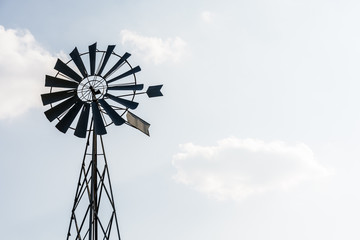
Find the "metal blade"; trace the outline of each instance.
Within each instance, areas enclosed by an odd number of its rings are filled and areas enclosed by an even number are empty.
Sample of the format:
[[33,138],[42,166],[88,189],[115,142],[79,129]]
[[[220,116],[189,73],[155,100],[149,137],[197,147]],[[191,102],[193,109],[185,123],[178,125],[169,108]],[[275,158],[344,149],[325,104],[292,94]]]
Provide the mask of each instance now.
[[150,124],[145,121],[134,114],[128,111],[126,116],[127,118],[128,123],[135,128],[139,130],[149,136],[149,130]]
[[138,72],[142,70],[141,69],[138,65],[137,67],[133,68],[130,70],[112,79],[107,81],[107,83],[110,83],[120,79],[126,77],[130,75]]
[[74,135],[81,138],[85,138],[86,136],[88,122],[90,105],[91,104],[85,103],[80,115],[77,125],[75,130]]
[[97,43],[93,43],[95,44],[89,46],[89,51],[90,65],[90,69],[91,75],[94,75],[95,73],[96,55],[96,47]]
[[70,88],[77,88],[78,84],[78,83],[70,81],[63,79],[50,76],[46,75],[45,82],[45,86],[50,87]]
[[163,95],[160,90],[161,90],[161,89],[163,85],[157,85],[153,86],[149,86],[146,92],[149,98],[163,96]]
[[66,132],[70,126],[77,115],[81,108],[84,103],[80,100],[78,100],[75,104],[64,116],[56,125],[56,128],[60,131],[64,133],[66,133]]
[[106,89],[110,90],[142,90],[144,85],[142,84],[136,84],[134,85],[129,85],[115,86],[111,86]]
[[138,103],[136,102],[131,101],[126,99],[120,98],[107,93],[105,96],[106,96],[112,100],[119,103],[128,108],[132,109],[136,109],[138,105]]
[[98,101],[104,109],[116,126],[117,125],[121,125],[126,122],[125,121],[104,99],[99,99]]
[[77,48],[75,47],[73,51],[70,54],[71,57],[74,62],[84,78],[88,76],[86,69],[79,53]]
[[92,102],[91,105],[93,114],[94,124],[94,128],[95,134],[99,135],[103,135],[107,133],[105,127],[103,120],[101,116],[101,114],[99,110],[97,102]]
[[52,93],[42,94],[41,96],[43,104],[44,105],[45,105],[59,101],[64,99],[75,95],[76,94],[76,90],[67,90],[65,91],[54,92]]
[[78,82],[81,82],[82,78],[81,76],[80,76],[66,64],[59,59],[58,59],[54,68],[55,69],[60,72],[72,79]]
[[131,54],[126,52],[118,61],[103,77],[105,79],[117,69],[120,65],[126,61],[126,59],[130,57],[131,55]]
[[46,111],[45,110],[45,114],[49,121],[51,122],[59,116],[68,109],[78,100],[77,96],[74,96],[66,100],[52,108]]
[[112,53],[114,48],[115,48],[115,45],[109,45],[105,54],[105,56],[101,66],[97,74],[97,75],[101,76],[101,74],[108,61],[108,60],[110,57]]

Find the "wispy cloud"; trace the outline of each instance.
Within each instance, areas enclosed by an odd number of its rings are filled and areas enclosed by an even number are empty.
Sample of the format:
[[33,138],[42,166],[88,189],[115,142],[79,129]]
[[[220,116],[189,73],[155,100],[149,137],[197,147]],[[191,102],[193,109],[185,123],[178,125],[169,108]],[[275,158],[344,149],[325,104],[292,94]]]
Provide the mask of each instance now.
[[201,14],[201,18],[204,22],[209,23],[213,21],[214,14],[212,12],[208,11],[203,11]]
[[41,47],[32,34],[28,30],[6,29],[0,25],[0,82],[2,91],[0,95],[0,119],[12,119],[24,113],[28,110],[36,106],[40,106],[40,97],[43,87],[45,73],[54,66],[55,58],[51,54]]
[[311,149],[303,143],[299,143],[294,145],[290,145],[280,141],[266,142],[254,139],[247,139],[227,138],[219,141],[216,146],[201,146],[190,143],[180,145],[182,152],[176,154],[173,158],[173,166],[177,169],[177,173],[173,177],[177,182],[185,184],[195,189],[219,200],[240,200],[246,197],[254,194],[258,194],[277,189],[285,189],[295,185],[303,181],[325,176],[329,175],[331,171],[317,162]]
[[122,30],[120,34],[121,38],[122,45],[127,45],[134,50],[131,50],[136,54],[138,54],[147,61],[153,62],[155,64],[160,64],[164,62],[169,61],[175,62],[179,61],[184,54],[186,45],[185,41],[179,37],[171,38],[164,39],[156,37],[151,37],[143,36],[135,32],[128,30]]

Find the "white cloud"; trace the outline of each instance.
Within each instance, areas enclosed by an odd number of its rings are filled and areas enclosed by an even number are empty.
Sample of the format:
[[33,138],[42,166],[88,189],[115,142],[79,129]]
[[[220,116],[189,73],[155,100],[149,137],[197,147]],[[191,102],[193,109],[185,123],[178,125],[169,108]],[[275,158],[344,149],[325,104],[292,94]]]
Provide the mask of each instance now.
[[289,145],[281,141],[265,142],[260,140],[248,139],[228,138],[218,141],[217,146],[201,146],[190,143],[180,145],[182,152],[173,156],[173,166],[177,169],[177,173],[173,177],[177,182],[185,184],[199,191],[219,200],[224,200],[229,199],[236,200],[240,200],[250,195],[263,193],[272,190],[281,189],[285,189],[303,181],[325,176],[330,174],[329,170],[317,162],[311,149],[303,143],[299,143],[294,145]]
[[165,39],[165,40],[155,37],[147,37],[131,31],[129,30],[122,30],[120,34],[121,37],[121,41],[123,45],[129,44],[133,49],[134,53],[141,55],[146,61],[150,61],[156,64],[160,64],[164,62],[169,61],[177,62],[184,55],[186,44],[186,42],[179,37]]
[[201,14],[201,18],[204,22],[208,23],[212,22],[214,15],[214,14],[209,11],[203,11]]
[[0,25],[0,82],[1,86],[0,103],[0,119],[12,119],[24,113],[28,110],[36,106],[40,106],[40,94],[43,93],[43,89],[44,79],[46,72],[53,68],[55,61],[55,57],[41,47],[32,34],[27,30],[6,29]]

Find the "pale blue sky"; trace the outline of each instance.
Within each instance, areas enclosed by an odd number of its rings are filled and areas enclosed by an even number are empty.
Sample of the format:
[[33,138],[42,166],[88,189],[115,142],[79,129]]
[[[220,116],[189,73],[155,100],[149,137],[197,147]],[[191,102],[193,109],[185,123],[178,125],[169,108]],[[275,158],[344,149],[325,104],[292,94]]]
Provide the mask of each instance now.
[[45,74],[54,74],[53,66],[57,57],[66,57],[76,45],[81,53],[87,51],[87,47],[95,42],[104,50],[109,44],[116,44],[115,53],[131,52],[131,64],[142,66],[142,70],[137,76],[139,81],[148,85],[164,84],[163,91],[164,97],[149,99],[142,95],[136,99],[141,103],[135,113],[150,123],[150,138],[129,127],[111,127],[104,137],[121,231],[123,240],[155,239],[160,240],[194,239],[225,240],[278,240],[359,239],[359,217],[360,101],[360,43],[359,17],[360,5],[357,1],[299,1],[291,0],[263,1],[102,1],[18,1],[0,0],[0,81],[3,91],[0,97],[0,231],[3,239],[11,240],[24,239],[65,239],[85,142],[70,133],[63,135],[44,116],[39,94],[47,90],[43,88]]

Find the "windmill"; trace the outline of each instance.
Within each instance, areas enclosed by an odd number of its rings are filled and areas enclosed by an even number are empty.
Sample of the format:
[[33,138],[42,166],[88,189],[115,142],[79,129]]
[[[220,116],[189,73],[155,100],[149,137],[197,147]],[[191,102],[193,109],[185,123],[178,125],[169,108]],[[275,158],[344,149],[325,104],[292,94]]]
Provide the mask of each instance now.
[[128,125],[137,129],[148,135],[150,124],[129,111],[136,109],[138,105],[134,100],[135,96],[146,93],[149,98],[162,96],[161,89],[162,85],[149,86],[146,91],[141,91],[145,85],[137,83],[136,73],[142,70],[139,66],[132,67],[128,61],[131,54],[126,53],[121,56],[114,52],[115,45],[109,45],[105,51],[97,50],[97,43],[90,45],[87,52],[80,54],[76,46],[70,54],[71,59],[66,63],[58,59],[54,68],[57,72],[55,76],[45,75],[45,86],[50,88],[49,92],[41,95],[43,104],[51,107],[44,113],[50,122],[57,120],[56,128],[65,134],[69,129],[74,130],[74,136],[87,139],[72,210],[66,240],[73,239],[80,240],[87,239],[91,240],[106,239],[120,239],[120,232],[115,208],[115,204],[102,136],[107,133],[107,127],[113,124],[117,126],[122,125]]

